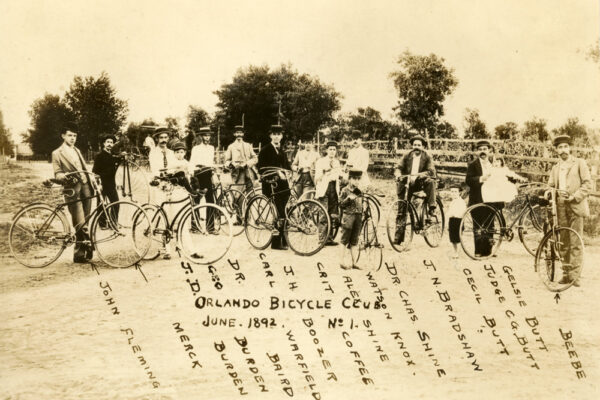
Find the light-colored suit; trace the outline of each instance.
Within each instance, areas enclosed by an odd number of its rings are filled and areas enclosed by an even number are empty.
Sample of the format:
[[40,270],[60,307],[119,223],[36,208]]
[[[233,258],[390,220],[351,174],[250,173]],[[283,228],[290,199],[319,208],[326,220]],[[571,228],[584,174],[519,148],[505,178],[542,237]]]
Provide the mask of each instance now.
[[[74,191],[72,195],[65,195],[65,202],[70,203],[67,206],[71,215],[73,226],[76,230],[85,223],[85,218],[90,214],[92,202],[92,189],[89,183],[88,175],[84,174],[78,174],[79,179],[73,188],[68,188]],[[65,174],[81,170],[87,171],[85,161],[80,152],[75,146],[74,149],[78,159],[74,159],[68,150],[67,146],[64,142],[61,146],[52,152],[52,161],[55,177],[57,179],[64,179]],[[76,232],[78,242],[83,240],[87,237],[81,232]],[[76,258],[82,250],[83,246],[76,244],[75,248]],[[80,164],[81,169],[77,169]]]
[[[569,202],[557,195],[557,214],[559,226],[564,226],[572,228],[576,231],[583,237],[583,219],[590,216],[589,206],[587,197],[591,189],[591,177],[589,169],[585,160],[571,156],[567,162],[567,171],[563,189],[573,196],[573,200]],[[561,237],[561,241],[569,245],[562,247],[561,255],[563,258],[563,268],[566,275],[574,277],[578,276],[583,260],[583,250],[580,242],[574,234],[570,234],[568,239]],[[555,188],[560,188],[560,161],[557,165],[553,166],[549,179],[548,185]]]
[[225,156],[225,165],[232,167],[232,182],[237,185],[244,185],[247,191],[253,188],[253,182],[259,177],[255,167],[258,161],[258,157],[254,151],[251,144],[242,141],[241,143],[236,140],[228,146]]

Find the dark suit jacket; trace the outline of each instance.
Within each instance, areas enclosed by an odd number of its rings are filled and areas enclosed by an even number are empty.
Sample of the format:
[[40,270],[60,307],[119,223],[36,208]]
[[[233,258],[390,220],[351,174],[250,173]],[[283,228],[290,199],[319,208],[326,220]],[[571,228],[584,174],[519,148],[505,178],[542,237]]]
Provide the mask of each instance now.
[[[436,171],[434,163],[430,155],[424,151],[422,151],[419,166],[418,172],[422,172],[427,171],[429,176],[436,177]],[[402,175],[407,175],[411,174],[413,158],[414,158],[414,152],[412,151],[402,157],[400,162],[396,168],[400,169]]]
[[[291,168],[285,152],[280,148],[279,152],[277,152],[274,147],[271,143],[262,148],[258,156],[258,161],[257,166],[260,173],[262,174],[265,167],[277,167],[291,170]],[[289,187],[286,180],[280,180],[278,183],[278,188],[276,191],[282,190]],[[262,187],[263,189],[263,193],[268,194],[270,191],[270,184],[263,183]]]
[[476,158],[475,160],[468,164],[466,176],[465,181],[469,188],[469,199],[468,204],[469,206],[483,202],[481,191],[482,183],[479,178],[482,176],[482,169],[480,159]]
[[116,188],[115,179],[115,175],[119,165],[119,159],[106,151],[102,150],[95,158],[93,167],[92,172],[100,176],[103,188],[109,189]]

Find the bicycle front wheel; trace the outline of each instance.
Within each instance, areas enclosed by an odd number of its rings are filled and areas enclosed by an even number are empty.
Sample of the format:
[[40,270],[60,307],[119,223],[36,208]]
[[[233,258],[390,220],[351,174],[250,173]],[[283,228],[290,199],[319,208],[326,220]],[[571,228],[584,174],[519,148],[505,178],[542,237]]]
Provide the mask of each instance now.
[[219,206],[223,207],[230,215],[232,220],[233,228],[233,235],[236,236],[240,235],[244,231],[243,218],[243,205],[244,197],[243,193],[236,189],[231,188],[224,191],[219,201]]
[[460,239],[462,248],[469,257],[475,260],[486,259],[495,255],[500,246],[503,239],[502,228],[503,230],[503,223],[498,212],[494,207],[481,203],[469,207],[465,212],[462,218],[460,226]]
[[197,205],[185,212],[180,221],[177,232],[177,238],[181,253],[186,259],[193,263],[200,264],[211,264],[221,259],[226,254],[230,247],[232,242],[233,236],[232,230],[233,226],[228,212],[223,208],[210,203]]
[[436,199],[436,207],[433,214],[427,214],[427,207],[424,201],[422,206],[425,217],[425,225],[423,231],[423,235],[426,242],[429,246],[434,248],[439,246],[443,236],[445,225],[445,217],[441,200],[438,196]]
[[383,259],[383,254],[382,247],[377,238],[377,232],[376,221],[372,218],[368,218],[363,221],[360,232],[358,245],[357,264],[361,269],[369,271],[378,271],[381,267]]
[[389,211],[386,220],[386,230],[389,241],[393,249],[398,252],[403,252],[408,250],[412,241],[413,235],[414,216],[411,208],[407,201],[403,200],[397,200],[392,206]]
[[[149,234],[151,224],[146,212],[138,205],[129,201],[119,201],[109,204],[104,208],[100,208],[95,214],[91,222],[91,241],[100,259],[108,265],[117,268],[125,268],[138,263],[145,257],[151,246],[152,238]],[[101,224],[101,219],[105,219],[106,222]]]
[[[155,260],[160,254],[160,253],[168,244],[171,239],[171,233],[168,229],[168,222],[166,214],[162,208],[151,204],[144,204],[141,207],[148,217],[150,222],[149,230],[143,233],[149,237],[151,243],[148,251],[143,259],[146,260]],[[134,217],[134,224],[141,223],[145,217],[143,213],[139,212]]]
[[560,227],[549,231],[542,239],[536,252],[535,261],[535,268],[544,284],[550,291],[557,292],[565,290],[575,283],[579,279],[583,265],[584,244],[582,239],[578,232],[571,228],[565,227]]
[[309,256],[315,254],[322,249],[326,242],[331,223],[327,211],[323,205],[313,200],[305,200],[297,203],[289,210],[285,223],[284,234],[289,247],[296,253],[305,256]]
[[536,204],[523,215],[519,220],[518,231],[519,238],[528,253],[535,257],[538,247],[544,235],[544,226],[546,223],[544,215],[544,211],[540,206]]
[[258,195],[249,201],[248,205],[245,211],[244,225],[246,236],[250,244],[255,248],[261,250],[266,248],[272,242],[272,234],[276,229],[276,225],[278,218],[277,212],[274,204],[264,195]]
[[150,187],[144,170],[135,163],[129,163],[129,166],[120,165],[117,170],[115,176],[115,182],[117,186],[117,191],[121,199],[140,204],[150,203]]
[[62,212],[57,212],[47,204],[34,204],[21,209],[15,216],[9,229],[8,240],[11,253],[16,260],[23,265],[32,268],[41,268],[50,264],[60,257],[69,242],[70,234],[70,225]]

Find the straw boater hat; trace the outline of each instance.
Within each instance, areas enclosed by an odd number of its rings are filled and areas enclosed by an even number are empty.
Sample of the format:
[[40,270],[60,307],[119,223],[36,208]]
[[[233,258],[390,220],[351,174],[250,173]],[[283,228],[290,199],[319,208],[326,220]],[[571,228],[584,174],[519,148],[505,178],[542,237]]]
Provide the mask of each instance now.
[[241,125],[236,125],[234,128],[234,133],[240,132],[244,133],[244,127]]
[[492,148],[492,146],[488,139],[483,139],[476,142],[476,148],[478,148],[482,146],[488,146],[486,147]]
[[558,146],[559,144],[566,143],[570,145],[571,145],[571,137],[568,135],[558,135],[560,136],[556,136],[553,140],[553,146]]
[[165,133],[168,135],[172,132],[171,131],[168,127],[157,127],[154,132],[153,134],[153,138],[156,139],[157,139],[160,134]]
[[203,135],[201,136],[208,135],[212,135],[213,133],[210,127],[211,126],[204,126],[197,130],[196,133],[198,135]]

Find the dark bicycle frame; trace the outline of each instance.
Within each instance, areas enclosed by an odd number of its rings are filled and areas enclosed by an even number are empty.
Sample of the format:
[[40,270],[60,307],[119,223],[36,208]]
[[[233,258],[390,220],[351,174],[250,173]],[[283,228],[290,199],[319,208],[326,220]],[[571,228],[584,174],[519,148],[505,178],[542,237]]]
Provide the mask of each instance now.
[[[423,197],[423,203],[421,205],[421,213],[419,214],[415,205],[413,202],[414,198],[422,198],[422,197],[413,195],[410,201],[408,199],[408,193],[410,189],[409,187],[409,183],[406,184],[404,196],[403,200],[409,205],[411,212],[415,215],[416,219],[412,225],[413,231],[419,235],[424,227],[425,216],[426,208]],[[442,204],[440,196],[436,194],[436,202],[438,201]],[[408,214],[402,217],[403,219],[409,216]],[[402,178],[409,178],[405,174]],[[437,178],[431,178],[437,180]]]

